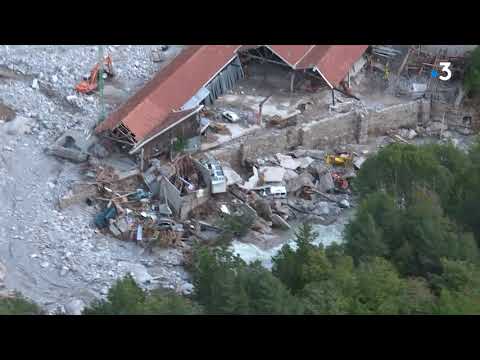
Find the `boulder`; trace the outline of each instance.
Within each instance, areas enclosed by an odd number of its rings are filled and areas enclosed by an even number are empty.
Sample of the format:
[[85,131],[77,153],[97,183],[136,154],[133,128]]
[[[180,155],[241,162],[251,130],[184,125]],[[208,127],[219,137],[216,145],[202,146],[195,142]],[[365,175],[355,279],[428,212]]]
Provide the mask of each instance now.
[[291,226],[280,216],[276,214],[273,214],[272,217],[271,216],[273,226],[278,227],[284,230],[288,230],[291,229]]
[[344,199],[339,202],[340,207],[345,208],[349,208],[351,206],[348,200]]
[[408,133],[407,133],[406,137],[408,140],[412,140],[413,139],[418,135],[416,131],[412,129],[409,129]]
[[255,210],[256,210],[258,215],[268,221],[270,221],[272,216],[272,210],[267,200],[260,198],[256,199],[256,200],[254,204]]
[[73,299],[68,303],[64,306],[66,314],[71,315],[81,315],[85,307],[85,303],[82,300],[78,299]]
[[328,172],[330,167],[326,164],[317,162],[310,165],[308,169],[311,174],[316,177],[320,177],[326,173]]
[[465,127],[458,127],[454,129],[456,130],[455,131],[460,134],[465,135],[472,135],[474,133],[472,129]]
[[145,266],[144,265],[125,262],[120,262],[119,267],[124,269],[125,271],[126,272],[131,274],[131,275],[138,284],[144,284],[149,283],[151,282],[153,278],[152,277],[148,272]]
[[285,169],[281,167],[267,166],[269,167],[261,167],[259,170],[260,173],[264,183],[268,183],[275,182],[275,183],[282,182],[284,178],[285,173]]
[[307,151],[308,150],[302,149],[298,149],[293,151],[292,150],[289,154],[289,155],[293,155],[296,158],[304,157],[306,155]]
[[444,124],[440,122],[432,122],[426,129],[426,133],[429,135],[434,135],[438,134],[443,131],[447,130],[447,126]]
[[330,210],[329,205],[327,202],[322,202],[324,201],[317,203],[316,206],[315,212],[320,215],[328,215],[330,214]]
[[283,181],[289,182],[288,181],[295,178],[299,176],[299,175],[296,171],[289,169],[283,169],[285,170],[283,178]]
[[286,186],[288,192],[295,192],[302,188],[304,186],[309,186],[313,188],[314,186],[313,181],[313,177],[310,173],[306,172],[304,172],[297,177],[289,181]]
[[1,103],[0,104],[0,121],[4,121],[6,122],[10,121],[14,119],[16,115],[15,111],[11,108]]
[[32,119],[30,118],[20,116],[16,116],[13,120],[5,124],[2,128],[7,134],[12,135],[21,135],[30,133],[32,124]]
[[366,158],[362,156],[358,156],[360,157],[355,157],[353,161],[353,165],[358,171],[366,160]]
[[298,158],[299,163],[300,161],[299,167],[303,169],[304,169],[310,166],[315,160],[312,158],[307,156],[307,157]]
[[109,151],[102,145],[98,143],[95,143],[90,150],[90,153],[94,156],[98,158],[104,158],[108,156],[109,155]]
[[190,283],[185,283],[179,287],[178,291],[183,295],[190,295],[193,291],[193,285]]
[[278,153],[277,152],[276,157],[281,167],[288,169],[294,170],[298,168],[302,163],[300,160],[294,159],[290,156],[281,154],[282,153]]
[[252,230],[254,230],[263,234],[267,234],[271,233],[271,229],[269,224],[262,219],[261,218],[257,218],[251,226]]
[[320,176],[319,180],[317,184],[317,189],[322,192],[328,192],[333,191],[335,187],[333,179],[330,173],[331,172],[328,172]]
[[449,139],[453,137],[453,133],[452,132],[447,130],[448,131],[444,131],[442,134],[442,137],[446,139]]
[[305,154],[305,156],[307,156],[317,160],[324,160],[326,152],[322,150],[307,150]]

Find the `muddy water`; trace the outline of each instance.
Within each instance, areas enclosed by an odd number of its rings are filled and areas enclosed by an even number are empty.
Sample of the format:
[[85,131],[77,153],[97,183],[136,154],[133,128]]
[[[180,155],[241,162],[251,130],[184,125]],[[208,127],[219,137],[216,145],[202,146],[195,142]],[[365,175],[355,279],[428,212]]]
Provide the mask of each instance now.
[[[237,240],[233,241],[230,248],[233,252],[237,254],[245,261],[249,263],[257,260],[261,261],[262,265],[270,270],[272,266],[271,258],[279,252],[284,244],[288,244],[295,249],[294,234],[294,230],[300,224],[293,224],[294,229],[288,232],[285,232],[283,236],[283,240],[280,244],[267,248],[261,248],[251,243],[245,242],[241,242]],[[322,244],[326,247],[334,242],[339,243],[343,241],[342,233],[345,226],[354,214],[354,209],[349,210],[344,212],[340,218],[335,223],[328,225],[313,224],[314,231],[318,233],[318,235],[313,242],[316,245]]]

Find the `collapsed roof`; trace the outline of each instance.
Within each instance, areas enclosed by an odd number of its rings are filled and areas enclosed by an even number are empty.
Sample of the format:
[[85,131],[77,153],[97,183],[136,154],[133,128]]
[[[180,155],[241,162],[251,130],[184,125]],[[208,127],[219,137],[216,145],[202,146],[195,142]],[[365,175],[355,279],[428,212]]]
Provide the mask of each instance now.
[[[337,87],[340,83],[347,75],[352,66],[363,54],[369,45],[264,45],[294,70],[311,69],[318,72],[331,88]],[[252,44],[247,47],[252,47]]]
[[174,60],[156,74],[154,78],[117,110],[112,113],[94,130],[98,133],[114,129],[122,123],[131,132],[137,144],[147,141],[156,133],[160,131],[165,131],[200,109],[191,109],[187,111],[181,108],[230,63],[236,58],[238,49],[244,50],[264,46],[268,48],[294,70],[312,69],[320,74],[331,88],[335,87],[345,78],[353,64],[360,58],[368,46],[364,45],[194,45],[189,45]]
[[112,130],[121,123],[133,133],[137,142],[141,141],[150,134],[152,130],[171,125],[173,117],[178,118],[174,111],[178,110],[207,83],[235,57],[239,45],[193,45],[185,48],[173,61],[160,71],[139,91],[122,106],[112,114],[96,128],[97,134],[106,130]]

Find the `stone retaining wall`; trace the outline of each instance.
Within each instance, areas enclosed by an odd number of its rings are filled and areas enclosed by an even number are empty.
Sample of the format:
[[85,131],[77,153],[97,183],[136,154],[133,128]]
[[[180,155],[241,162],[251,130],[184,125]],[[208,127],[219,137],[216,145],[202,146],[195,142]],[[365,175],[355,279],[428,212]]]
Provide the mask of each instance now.
[[378,111],[361,111],[355,110],[350,112],[320,117],[308,123],[281,129],[274,129],[267,131],[258,131],[247,135],[226,147],[212,152],[218,159],[229,162],[233,165],[240,164],[242,158],[254,158],[285,151],[300,146],[307,148],[319,148],[366,141],[368,136],[376,136],[385,134],[387,130],[401,128],[415,128],[418,123],[426,123],[430,117],[430,101],[417,100],[406,103],[387,107]]

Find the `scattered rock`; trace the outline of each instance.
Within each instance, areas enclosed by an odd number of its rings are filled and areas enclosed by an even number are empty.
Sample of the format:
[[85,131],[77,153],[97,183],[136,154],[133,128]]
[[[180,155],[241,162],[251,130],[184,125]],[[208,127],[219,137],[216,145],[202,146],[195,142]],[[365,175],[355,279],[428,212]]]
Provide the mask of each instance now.
[[181,285],[178,290],[182,295],[189,295],[193,292],[193,288],[194,288],[192,284],[188,283],[185,283]]
[[345,208],[350,208],[351,205],[350,204],[348,200],[344,199],[342,199],[339,203],[340,207]]
[[12,135],[21,135],[30,133],[31,129],[32,119],[30,118],[25,117],[21,116],[17,116],[17,117],[3,126],[4,132],[5,130],[7,134]]
[[453,137],[453,133],[452,132],[447,130],[448,131],[444,131],[442,134],[442,137],[446,139],[449,139]]
[[68,273],[69,269],[68,267],[62,267],[61,271],[60,272],[60,276],[62,276],[62,277],[66,275]]
[[1,103],[0,104],[0,121],[4,121],[6,122],[10,121],[14,119],[16,115],[15,111],[11,108]]
[[280,216],[276,214],[272,214],[271,218],[272,224],[272,225],[280,228],[284,230],[288,230],[291,229],[291,226]]
[[141,265],[142,264],[137,264],[125,262],[120,262],[118,266],[122,268],[126,271],[124,272],[130,273],[137,283],[142,284],[146,284],[151,282],[153,278],[152,277],[148,272],[145,266]]
[[259,198],[255,201],[254,206],[255,210],[256,210],[258,215],[268,221],[272,220],[272,210],[267,200],[260,198]]
[[459,133],[459,134],[466,135],[472,135],[474,133],[472,129],[465,127],[459,127],[455,128],[455,131]]
[[324,201],[317,203],[316,210],[316,212],[320,215],[328,215],[330,214],[330,210],[329,205],[327,202],[322,202]]
[[366,158],[361,156],[357,157],[355,157],[353,161],[353,165],[358,171],[366,160]]
[[426,129],[426,133],[430,135],[437,135],[442,131],[443,131],[447,130],[447,126],[444,124],[440,122],[432,122]]
[[98,158],[104,158],[108,156],[109,154],[109,152],[105,147],[98,143],[95,143],[90,150],[90,153],[94,156]]
[[39,86],[38,79],[33,79],[31,87],[34,89],[39,89]]
[[408,140],[412,140],[413,139],[418,135],[416,131],[412,129],[409,129],[408,133],[406,137]]
[[332,177],[330,172],[327,172],[321,176],[320,177],[317,185],[317,189],[322,192],[328,192],[332,191],[335,187]]
[[109,293],[109,289],[108,287],[104,287],[100,290],[100,294],[105,295],[107,295]]
[[288,192],[295,192],[300,189],[304,186],[307,186],[314,187],[313,181],[313,177],[310,173],[306,172],[303,173],[297,177],[287,182],[287,186],[286,187]]
[[64,306],[65,310],[65,313],[69,315],[81,315],[85,307],[85,303],[82,300],[78,299],[73,299],[68,303]]
[[6,270],[7,270],[5,265],[1,262],[0,263],[0,287],[1,289],[4,285],[4,281],[6,274]]
[[45,268],[49,267],[50,263],[49,265],[49,262],[44,262],[39,265],[43,268]]

